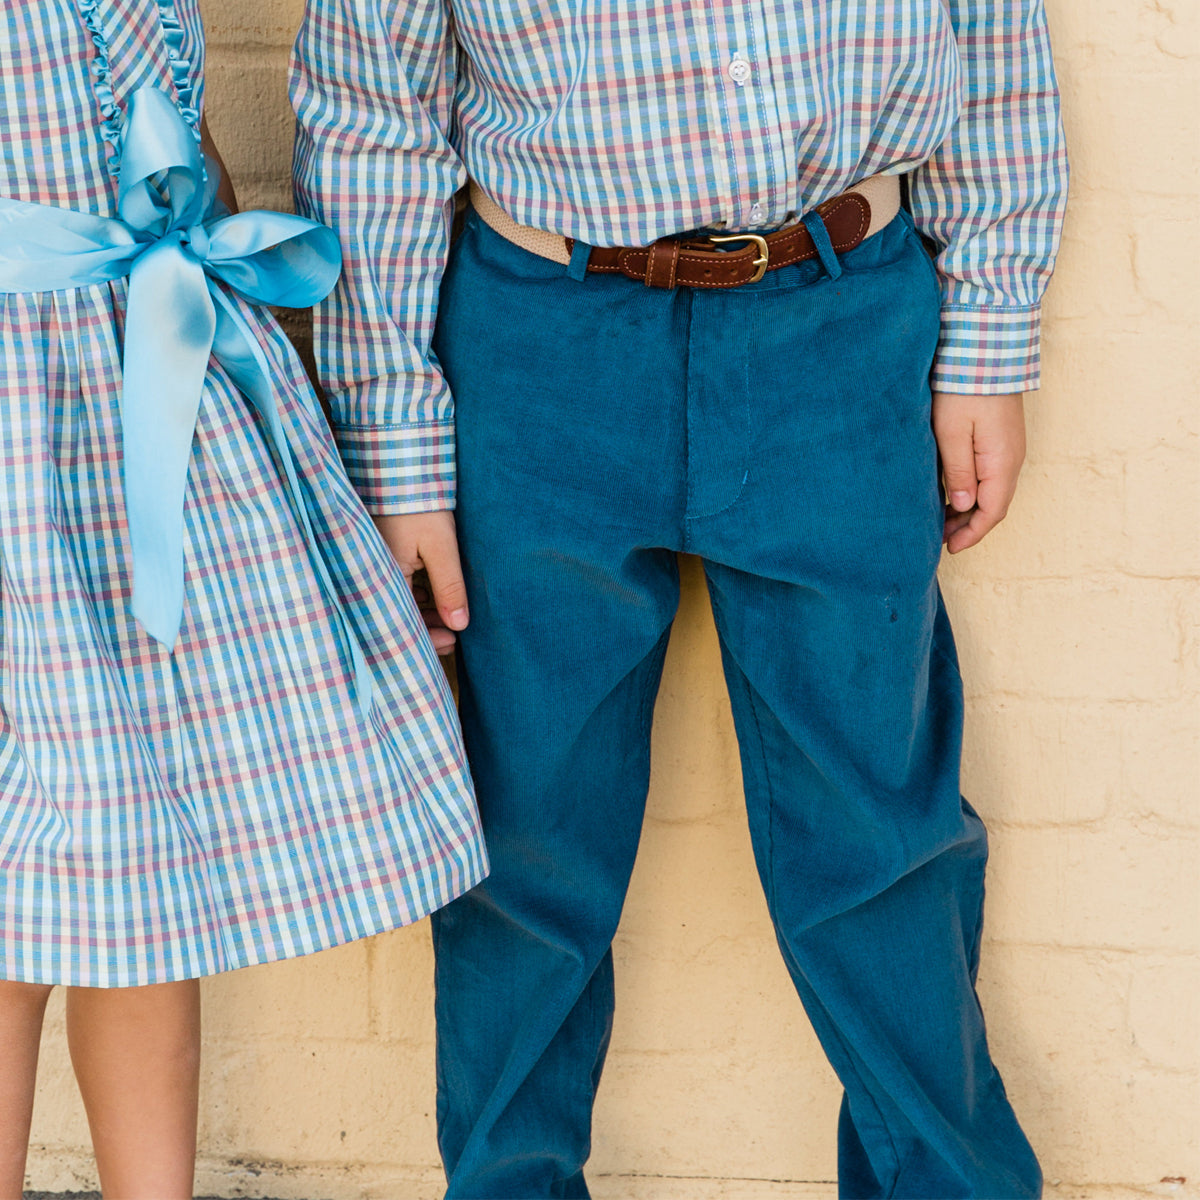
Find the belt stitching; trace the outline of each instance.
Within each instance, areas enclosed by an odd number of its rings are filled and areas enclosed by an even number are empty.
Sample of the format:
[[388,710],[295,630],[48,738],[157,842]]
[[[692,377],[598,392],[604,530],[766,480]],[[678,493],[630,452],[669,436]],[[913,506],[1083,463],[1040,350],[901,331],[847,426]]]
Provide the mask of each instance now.
[[[565,266],[570,262],[565,236],[518,224],[472,180],[469,187],[471,205],[488,226],[501,236],[528,251]],[[899,176],[875,175],[848,189],[820,207],[827,205],[830,213],[837,211],[846,197],[856,192],[866,198],[872,209],[868,228],[863,231],[863,240],[875,235],[891,221],[900,209],[900,193]],[[589,267],[589,273],[625,274],[617,265]],[[706,260],[680,253],[680,261],[701,262]],[[852,243],[840,242],[833,245],[836,251]],[[691,286],[708,287],[723,285],[699,283]],[[551,252],[548,246],[555,243],[555,252]]]

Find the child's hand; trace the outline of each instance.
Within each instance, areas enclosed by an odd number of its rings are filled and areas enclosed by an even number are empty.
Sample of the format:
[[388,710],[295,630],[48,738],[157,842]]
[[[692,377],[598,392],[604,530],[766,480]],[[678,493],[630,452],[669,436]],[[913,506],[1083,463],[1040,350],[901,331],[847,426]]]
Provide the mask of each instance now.
[[449,511],[373,517],[376,525],[411,587],[415,573],[423,569],[427,575],[432,594],[432,604],[428,592],[420,588],[414,590],[435,650],[440,654],[448,654],[455,646],[455,633],[468,625],[467,601],[457,543],[454,515]]
[[943,477],[947,499],[943,541],[952,554],[975,545],[1004,518],[1016,490],[1017,480],[1025,453],[1025,431],[1022,395],[964,395],[933,393],[932,424],[941,457]]

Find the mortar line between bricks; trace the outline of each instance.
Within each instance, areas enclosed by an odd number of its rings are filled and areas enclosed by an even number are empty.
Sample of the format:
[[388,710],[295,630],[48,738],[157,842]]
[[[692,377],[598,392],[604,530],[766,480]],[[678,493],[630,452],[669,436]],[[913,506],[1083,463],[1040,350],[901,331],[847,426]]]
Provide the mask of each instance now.
[[289,53],[295,39],[294,33],[279,42],[263,40],[252,41],[237,35],[231,35],[229,40],[225,40],[225,34],[210,34],[207,39],[207,44],[210,49],[216,48],[225,57],[261,57],[263,52],[276,52],[283,49]]
[[990,832],[1004,829],[1047,830],[1055,829],[1079,831],[1102,827],[1108,832],[1133,831],[1154,839],[1175,842],[1200,840],[1200,831],[1195,824],[1161,818],[1153,813],[1130,814],[1125,812],[1109,812],[1088,820],[1067,820],[1057,821],[1045,818],[1029,819],[1003,817],[995,813],[980,811]]
[[1183,950],[1161,947],[1139,947],[1117,946],[1101,944],[1086,944],[1018,941],[1009,939],[992,939],[985,932],[984,939],[985,945],[996,948],[1010,948],[1037,949],[1058,952],[1100,953],[1145,958],[1192,961],[1195,957],[1195,950]]
[[[970,704],[993,700],[1026,701],[1033,699],[1040,703],[1057,704],[1068,704],[1094,702],[1126,707],[1137,707],[1172,706],[1184,700],[1194,700],[1195,694],[1193,687],[1182,687],[1152,696],[1129,697],[1062,695],[1038,692],[1031,697],[1029,689],[1001,689],[997,688],[967,693],[964,699]],[[1181,671],[1185,665],[1182,661],[1177,664]]]
[[1112,571],[1101,569],[1093,573],[1020,575],[1004,572],[988,575],[983,567],[984,573],[973,572],[969,577],[964,574],[961,581],[970,585],[993,584],[1002,583],[1012,585],[1056,583],[1094,583],[1111,584],[1131,580],[1185,585],[1200,583],[1200,574],[1189,571],[1168,574],[1144,573],[1134,570]]

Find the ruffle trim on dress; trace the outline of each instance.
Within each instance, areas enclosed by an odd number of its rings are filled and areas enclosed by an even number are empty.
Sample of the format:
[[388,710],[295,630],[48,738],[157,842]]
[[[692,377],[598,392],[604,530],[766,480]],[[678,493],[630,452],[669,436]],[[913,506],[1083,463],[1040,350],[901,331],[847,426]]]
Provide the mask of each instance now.
[[100,0],[80,0],[79,9],[96,51],[91,70],[95,81],[93,87],[102,115],[101,131],[104,139],[112,147],[106,163],[114,176],[119,173],[120,155],[123,133],[123,114],[117,102],[113,88],[108,46],[98,12]]
[[185,36],[185,31],[170,0],[156,0],[158,10],[168,49],[168,59],[180,110],[190,126],[196,138],[200,141],[200,113],[197,107],[192,80],[192,64],[182,53]]
[[[79,10],[95,49],[91,72],[94,78],[93,89],[102,115],[101,128],[102,136],[111,148],[106,161],[111,175],[119,175],[124,123],[124,113],[117,101],[113,85],[109,47],[100,16],[101,0],[78,0]],[[182,53],[186,32],[170,0],[155,0],[167,47],[167,55],[178,106],[197,141],[201,141],[200,114],[196,104],[191,61]]]

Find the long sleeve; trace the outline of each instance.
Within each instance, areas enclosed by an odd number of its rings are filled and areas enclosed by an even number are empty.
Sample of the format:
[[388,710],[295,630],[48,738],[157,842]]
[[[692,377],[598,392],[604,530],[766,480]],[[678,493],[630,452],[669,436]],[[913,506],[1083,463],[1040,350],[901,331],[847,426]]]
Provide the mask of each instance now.
[[942,334],[934,374],[934,387],[950,393],[1000,394],[1035,389],[1039,384],[1040,303],[1056,257],[1066,197],[1067,168],[1058,97],[1042,0],[944,0],[955,29],[962,63],[962,110],[958,122],[936,153],[912,178],[910,196],[916,225],[940,247],[938,262],[943,288]]
[[370,511],[376,514],[429,511],[454,507],[454,422],[452,397],[430,347],[455,195],[466,175],[448,139],[455,84],[455,49],[448,4],[445,0],[309,0],[293,57],[291,94],[298,122],[295,161],[297,209],[337,230],[342,243],[345,270],[337,289],[314,313],[318,370],[330,402],[335,433],[349,476]]

